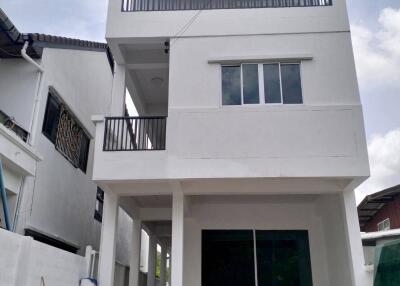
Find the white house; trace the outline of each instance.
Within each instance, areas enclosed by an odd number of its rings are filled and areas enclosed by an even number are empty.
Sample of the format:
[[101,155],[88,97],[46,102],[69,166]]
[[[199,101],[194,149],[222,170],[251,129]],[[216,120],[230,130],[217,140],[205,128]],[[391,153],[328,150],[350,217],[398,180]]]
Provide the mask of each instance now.
[[[93,179],[105,192],[99,271],[99,286],[111,286],[113,280],[118,206],[122,207],[133,219],[132,245],[129,286],[138,286],[140,235],[140,228],[146,228],[150,235],[147,286],[155,286],[155,256],[157,243],[161,246],[160,284],[166,285],[166,257],[171,255],[171,286],[264,285],[365,286],[366,274],[353,189],[370,176],[362,111],[358,88],[345,0],[300,0],[188,1],[114,0],[109,2],[106,37],[116,61],[111,111],[93,117],[96,129]],[[127,88],[138,111],[139,117],[124,117],[124,103]]]
[[[91,115],[100,113],[105,114],[110,110],[113,75],[113,61],[106,44],[39,34],[22,34],[14,26],[4,12],[0,10],[0,123],[0,154],[4,171],[3,175],[8,198],[9,222],[11,230],[20,234],[32,236],[34,239],[80,255],[85,254],[85,247],[89,245],[98,250],[100,239],[102,199],[102,194],[92,179],[95,126],[91,120]],[[129,256],[124,257],[128,243],[121,235],[121,254],[117,260],[123,264],[129,265]],[[1,226],[6,228],[3,207],[0,211]],[[120,212],[121,220],[130,218]]]

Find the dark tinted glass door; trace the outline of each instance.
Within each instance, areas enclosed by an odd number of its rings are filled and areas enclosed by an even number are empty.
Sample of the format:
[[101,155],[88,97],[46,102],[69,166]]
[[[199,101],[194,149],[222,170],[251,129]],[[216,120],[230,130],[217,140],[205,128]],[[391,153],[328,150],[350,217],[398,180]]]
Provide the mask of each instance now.
[[256,230],[256,242],[257,262],[258,286],[312,286],[311,269],[309,248],[308,231],[260,231]]
[[203,230],[202,235],[202,286],[255,286],[254,251],[253,230]]

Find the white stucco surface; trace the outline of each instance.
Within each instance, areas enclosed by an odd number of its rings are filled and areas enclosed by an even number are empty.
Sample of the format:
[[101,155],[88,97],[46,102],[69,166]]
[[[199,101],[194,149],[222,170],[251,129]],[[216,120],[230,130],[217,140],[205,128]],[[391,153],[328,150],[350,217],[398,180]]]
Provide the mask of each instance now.
[[[340,213],[333,210],[341,207],[339,195],[326,196],[247,196],[227,197],[222,196],[212,197],[190,197],[191,204],[189,213],[185,217],[184,260],[184,285],[201,286],[201,229],[245,229],[268,230],[308,230],[309,237],[313,282],[314,286],[326,286],[349,285],[350,278],[349,265],[343,220]],[[329,205],[330,209],[325,208]]]
[[[94,52],[78,50],[56,49],[44,48],[41,63],[45,70],[41,89],[39,95],[39,116],[36,128],[34,147],[44,158],[37,166],[35,178],[27,178],[24,187],[19,214],[17,231],[23,233],[25,227],[31,227],[76,246],[80,248],[78,253],[83,254],[86,245],[93,245],[97,250],[99,245],[101,224],[94,220],[94,211],[96,199],[96,186],[91,180],[93,156],[93,141],[91,144],[86,174],[75,167],[55,149],[54,145],[41,133],[49,87],[53,87],[67,106],[74,114],[88,133],[90,137],[94,137],[94,126],[90,120],[91,114],[99,113],[107,113],[110,107],[112,75],[106,54],[102,52]],[[31,110],[33,103],[29,101],[29,97],[22,91],[14,90],[12,95],[22,100],[24,105],[19,105],[19,111],[27,113],[27,109]],[[25,63],[25,69],[29,69],[30,65],[25,62],[21,62],[21,68]],[[18,86],[14,76],[12,84]]]
[[[106,36],[120,69],[124,67],[128,76],[125,82],[120,79],[113,81],[118,88],[129,87],[141,111],[147,99],[140,90],[143,83],[137,84],[129,75],[142,69],[150,70],[168,66],[168,112],[165,151],[103,152],[104,122],[100,116],[95,117],[96,129],[95,161],[93,175],[95,181],[106,186],[110,194],[130,197],[169,195],[173,197],[170,212],[161,219],[172,220],[172,286],[201,286],[201,229],[301,229],[309,231],[313,286],[365,286],[366,277],[353,190],[370,175],[362,111],[357,81],[345,0],[338,0],[328,7],[213,10],[195,11],[121,12],[120,1],[110,1]],[[302,105],[269,104],[233,106],[222,106],[221,64],[270,63],[279,61],[288,63],[301,62]],[[109,260],[113,257],[112,240],[101,244],[106,251],[103,257]],[[124,206],[144,220],[139,205]],[[168,64],[162,50],[165,41],[169,42]],[[102,229],[110,236],[115,227],[111,224]],[[154,218],[162,213],[160,208],[151,210]],[[119,108],[115,108],[111,115],[120,116]],[[121,101],[122,92],[112,98]],[[107,277],[113,274],[104,266]]]
[[65,286],[78,285],[80,279],[86,277],[86,261],[84,257],[61,250],[33,240],[33,239],[3,230],[0,230],[0,243],[2,247],[0,254],[0,285],[8,286],[41,285],[41,279],[43,278],[46,285],[56,285]]
[[18,124],[22,126],[25,130],[29,132],[34,100],[35,90],[37,79],[37,70],[22,59],[1,59],[0,64],[0,109],[9,116],[14,118]]

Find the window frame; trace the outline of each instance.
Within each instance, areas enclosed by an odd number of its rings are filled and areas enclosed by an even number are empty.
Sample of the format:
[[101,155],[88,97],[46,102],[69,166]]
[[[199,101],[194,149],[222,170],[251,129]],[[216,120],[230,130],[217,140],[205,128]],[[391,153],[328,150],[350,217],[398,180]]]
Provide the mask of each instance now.
[[[205,241],[204,236],[206,232],[225,231],[230,232],[241,231],[245,232],[246,231],[252,232],[252,239],[251,239],[253,251],[253,255],[254,261],[252,262],[254,267],[254,286],[258,286],[259,274],[259,270],[261,274],[264,270],[260,267],[258,259],[257,241],[259,237],[257,233],[268,232],[273,236],[280,236],[284,237],[289,234],[296,236],[296,242],[303,241],[306,248],[305,256],[301,258],[306,262],[307,273],[303,272],[303,276],[299,275],[304,278],[302,285],[312,286],[315,273],[314,272],[311,254],[311,246],[310,233],[309,229],[271,229],[249,228],[239,229],[231,228],[213,228],[209,229],[204,227],[201,231],[201,262],[202,266],[201,277],[201,284],[205,283],[204,282],[204,276],[205,274],[203,266],[205,253],[203,253],[204,245]],[[298,269],[298,270],[300,274],[300,269]],[[284,239],[280,239],[283,241]]]
[[[387,218],[383,220],[378,223],[377,224],[377,230],[380,231],[386,231],[391,229],[391,225],[390,218]],[[385,227],[385,223],[388,222],[388,224],[386,228]],[[382,224],[383,228],[381,230],[380,227]]]
[[[103,212],[104,204],[104,191],[99,187],[97,187],[96,192],[96,197],[94,215],[94,219],[99,222],[102,223]],[[98,211],[96,206],[96,204],[97,206],[97,202],[101,207]]]
[[[89,134],[84,126],[81,122],[68,106],[61,98],[56,90],[51,86],[50,86],[47,93],[47,97],[43,119],[42,124],[42,135],[48,139],[54,146],[57,151],[68,161],[77,169],[81,170],[85,175],[87,172],[87,168],[89,157],[91,142],[92,138]],[[60,121],[59,120],[61,113],[63,107],[66,110],[76,123],[82,130],[83,134],[80,144],[81,144],[80,148],[82,148],[83,141],[87,142],[86,151],[85,156],[82,156],[80,152],[79,157],[79,161],[77,165],[74,164],[68,156],[67,156],[57,148],[57,135]],[[59,112],[55,129],[56,134],[54,140],[51,137],[45,130],[45,125],[47,121],[49,101],[53,100],[58,106]],[[87,141],[82,138],[86,137]],[[81,163],[81,159],[83,160]]]
[[[220,64],[220,106],[225,108],[235,106],[257,106],[266,105],[271,106],[278,105],[304,105],[303,84],[303,70],[302,72],[303,60],[292,60],[290,61],[278,61],[252,62],[248,62],[225,64]],[[284,103],[283,100],[282,75],[281,64],[286,65],[299,65],[300,81],[300,86],[302,101],[302,103]],[[241,104],[235,105],[224,105],[223,100],[222,71],[223,67],[237,67],[240,66],[240,74],[241,96]],[[263,66],[268,64],[272,65],[274,64],[278,64],[279,70],[280,96],[281,102],[277,103],[267,103],[265,100],[265,94],[264,71]],[[259,103],[244,103],[243,86],[243,65],[258,65],[258,81],[259,87],[258,91],[259,99]]]

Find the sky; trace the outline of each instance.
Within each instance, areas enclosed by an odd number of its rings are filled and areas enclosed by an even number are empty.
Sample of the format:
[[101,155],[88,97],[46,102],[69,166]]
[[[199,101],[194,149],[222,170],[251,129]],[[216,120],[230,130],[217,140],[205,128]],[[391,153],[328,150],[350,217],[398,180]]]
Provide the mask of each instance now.
[[[400,0],[347,0],[361,98],[363,105],[370,164],[371,168],[371,177],[356,190],[357,202],[366,195],[400,183]],[[37,32],[104,42],[105,24],[107,9],[107,0],[0,0],[0,6],[7,14],[21,32]]]

